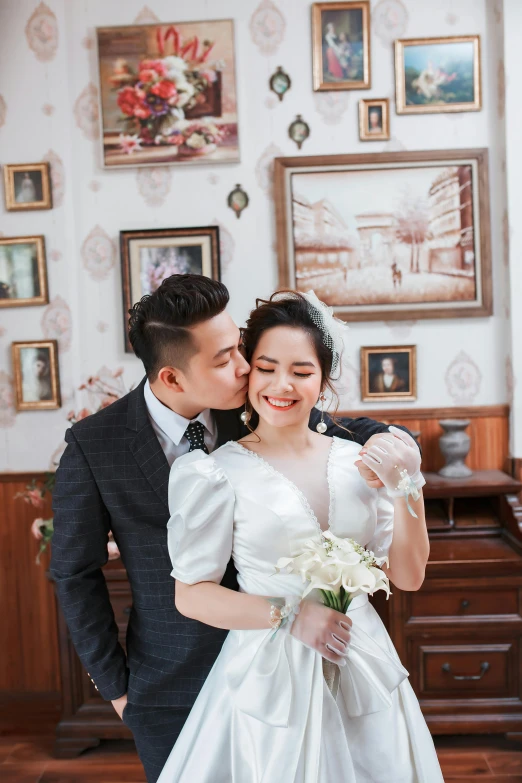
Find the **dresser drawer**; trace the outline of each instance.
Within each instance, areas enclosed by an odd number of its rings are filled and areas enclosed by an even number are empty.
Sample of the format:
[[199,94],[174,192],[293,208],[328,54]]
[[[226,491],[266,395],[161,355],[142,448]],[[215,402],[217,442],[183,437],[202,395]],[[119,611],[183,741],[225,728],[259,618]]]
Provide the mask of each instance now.
[[466,617],[493,616],[519,615],[518,604],[518,588],[507,588],[495,589],[457,588],[451,591],[421,591],[410,594],[410,620],[416,621],[426,618],[449,617],[456,621]]
[[446,698],[503,698],[518,697],[518,675],[517,670],[518,642],[507,642],[495,644],[486,642],[473,644],[460,644],[442,643],[430,645],[415,641],[416,651],[411,660],[419,667],[414,672],[418,681],[416,690],[420,699]]

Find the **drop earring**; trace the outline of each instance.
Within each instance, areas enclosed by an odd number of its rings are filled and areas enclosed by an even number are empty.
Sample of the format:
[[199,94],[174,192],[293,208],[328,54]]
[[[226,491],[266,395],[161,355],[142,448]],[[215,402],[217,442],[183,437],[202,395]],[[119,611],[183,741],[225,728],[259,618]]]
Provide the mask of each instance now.
[[327,429],[327,425],[324,420],[324,409],[325,395],[321,393],[320,398],[321,404],[321,418],[320,422],[316,425],[316,431],[321,434],[325,433]]
[[241,413],[240,418],[242,422],[246,425],[248,424],[251,418],[251,413],[248,411],[246,403],[245,406],[245,410]]

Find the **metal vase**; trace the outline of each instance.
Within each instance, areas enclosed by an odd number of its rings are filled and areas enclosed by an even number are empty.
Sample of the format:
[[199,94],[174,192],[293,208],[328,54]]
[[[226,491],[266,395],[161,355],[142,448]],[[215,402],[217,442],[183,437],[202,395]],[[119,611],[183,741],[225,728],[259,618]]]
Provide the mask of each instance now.
[[439,471],[439,475],[449,478],[466,478],[472,475],[473,471],[468,466],[463,463],[469,452],[471,441],[470,436],[464,431],[470,424],[470,420],[463,420],[449,419],[439,421],[440,426],[444,431],[439,440],[440,449],[445,459],[446,463],[444,467]]

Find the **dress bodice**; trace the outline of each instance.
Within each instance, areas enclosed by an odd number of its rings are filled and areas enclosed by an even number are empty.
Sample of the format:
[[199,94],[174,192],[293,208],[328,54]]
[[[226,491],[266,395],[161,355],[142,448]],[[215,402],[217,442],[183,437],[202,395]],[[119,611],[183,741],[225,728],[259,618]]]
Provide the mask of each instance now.
[[[238,572],[238,581],[242,591],[259,594],[290,594],[303,592],[299,576],[275,573],[275,564],[279,558],[298,556],[307,540],[322,533],[318,521],[304,494],[288,479],[260,456],[232,440],[209,456],[197,451],[183,456],[173,464],[168,495],[173,499],[169,524],[169,549],[174,566],[173,576],[189,584],[207,578],[219,582],[231,555]],[[384,490],[371,489],[364,482],[354,464],[361,448],[355,443],[333,437],[325,476],[329,489],[329,527],[336,536],[354,539],[380,556],[387,554],[391,542],[393,521],[393,508]]]

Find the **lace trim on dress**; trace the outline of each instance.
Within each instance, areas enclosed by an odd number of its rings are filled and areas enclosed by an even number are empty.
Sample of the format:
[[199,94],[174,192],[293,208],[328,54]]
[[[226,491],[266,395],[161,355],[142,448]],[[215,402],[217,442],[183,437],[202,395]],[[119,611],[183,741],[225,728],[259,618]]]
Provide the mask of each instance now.
[[[245,447],[236,441],[229,441],[228,443],[239,448],[243,452],[247,453],[259,462],[274,476],[283,480],[287,485],[298,497],[320,534],[324,532],[321,527],[319,521],[306,496],[295,483],[278,470],[270,463],[257,453]],[[332,457],[339,444],[338,438],[333,437],[328,456],[326,473],[329,495],[329,503],[328,524],[327,529],[331,528],[334,510],[335,496],[331,475]]]

